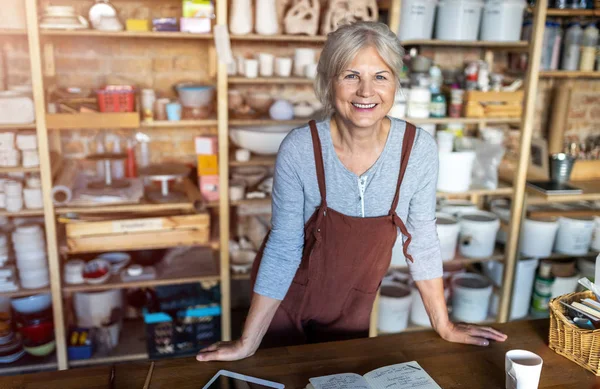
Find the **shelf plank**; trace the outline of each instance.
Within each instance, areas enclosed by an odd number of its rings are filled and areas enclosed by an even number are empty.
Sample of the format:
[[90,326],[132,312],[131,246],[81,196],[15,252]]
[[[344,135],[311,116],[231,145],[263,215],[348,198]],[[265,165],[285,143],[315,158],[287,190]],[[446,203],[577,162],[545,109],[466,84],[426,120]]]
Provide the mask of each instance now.
[[109,31],[87,30],[44,30],[40,29],[40,35],[45,36],[61,36],[84,37],[100,37],[123,38],[127,38],[178,39],[205,40],[213,39],[213,34],[196,34],[184,32],[158,32],[150,31],[146,32],[140,31]]
[[4,28],[0,28],[0,36],[4,35],[5,36],[14,36],[21,35],[26,36],[27,34],[27,30],[25,29],[16,29]]
[[[600,9],[562,9],[548,8],[546,12],[548,17],[575,17],[579,16],[586,17],[600,16]],[[528,7],[526,12],[533,13],[533,7]]]
[[230,35],[231,41],[241,41],[274,42],[272,41],[281,42],[293,42],[316,43],[321,43],[326,41],[327,37],[320,35],[315,36],[299,35],[270,35],[249,34],[245,35]]
[[0,292],[0,296],[3,297],[15,298],[20,297],[25,297],[34,295],[38,294],[51,293],[51,291],[50,287],[44,287],[46,288],[33,289],[29,289],[21,288],[20,290],[12,292]]
[[114,128],[129,128],[136,129],[140,127],[140,122],[139,113],[135,112],[129,112],[125,113],[84,113],[70,114],[66,113],[52,114],[46,114],[47,129],[67,130],[72,129],[91,129]]
[[237,77],[229,77],[228,80],[229,84],[302,84],[311,85],[315,83],[313,79],[297,77],[261,77],[257,78]]
[[12,217],[16,217],[37,216],[41,216],[45,215],[43,209],[22,209],[21,211],[15,212],[10,212],[3,210],[0,211],[0,216]]
[[408,40],[400,42],[404,46],[426,46],[449,47],[467,47],[495,49],[524,49],[528,47],[529,41],[504,42],[484,41],[464,41],[442,40]]
[[145,337],[145,325],[142,319],[133,321],[124,321],[118,345],[107,355],[101,355],[94,353],[90,359],[78,360],[69,361],[69,365],[73,367],[91,366],[95,365],[131,361],[139,361],[149,359]]
[[36,129],[36,124],[34,123],[31,123],[27,124],[0,124],[0,130],[6,130],[25,129]]
[[110,205],[87,207],[56,207],[55,210],[56,214],[76,213],[83,214],[110,213],[125,213],[129,212],[133,213],[140,212],[155,212],[179,210],[184,211],[193,211],[194,207],[192,203],[188,202],[180,202],[176,203],[166,203],[152,204],[148,203],[138,204]]
[[27,354],[15,362],[7,364],[2,364],[0,367],[0,375],[23,374],[44,371],[58,370],[58,365],[55,352],[43,358],[35,357]]
[[545,78],[600,78],[600,71],[570,71],[558,70],[556,71],[540,71],[540,77]]
[[40,172],[40,167],[38,166],[36,167],[0,167],[0,174],[13,173],[35,173]]
[[296,119],[281,121],[269,119],[237,119],[229,120],[229,126],[257,126],[280,125],[296,125],[300,126],[303,125],[307,125],[310,119],[306,118],[307,119]]
[[230,277],[231,280],[250,280],[250,273],[232,273]]
[[237,161],[232,159],[229,164],[231,167],[254,166],[265,166],[269,167],[275,165],[276,156],[261,156],[255,155],[257,156],[252,156],[250,160],[245,162]]
[[202,127],[217,126],[218,124],[217,119],[208,119],[204,120],[192,120],[170,121],[161,121],[145,122],[141,122],[140,127],[143,128],[181,128],[198,127]]
[[494,189],[471,189],[467,191],[463,192],[454,193],[448,192],[437,192],[437,197],[444,197],[467,196],[511,196],[513,193],[513,188],[508,184],[503,182],[499,182],[498,188]]
[[600,180],[595,181],[579,181],[569,183],[572,185],[583,190],[582,194],[552,195],[547,195],[527,186],[526,189],[529,194],[527,201],[527,205],[533,205],[549,203],[586,201],[600,201]]

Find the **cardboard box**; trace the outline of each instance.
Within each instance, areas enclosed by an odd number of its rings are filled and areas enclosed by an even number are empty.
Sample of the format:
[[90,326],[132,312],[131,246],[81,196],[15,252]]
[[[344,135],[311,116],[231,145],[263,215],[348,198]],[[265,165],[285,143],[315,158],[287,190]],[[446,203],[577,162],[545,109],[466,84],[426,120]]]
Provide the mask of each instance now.
[[218,147],[217,138],[213,136],[197,136],[195,139],[195,149],[197,156],[197,168],[199,177],[204,176],[218,175]]
[[205,18],[210,20],[215,17],[215,12],[213,4],[210,0],[182,0],[182,13],[184,18]]
[[219,175],[205,175],[203,176],[199,176],[199,189],[202,195],[206,201],[219,201]]
[[195,139],[195,151],[197,155],[218,155],[218,144],[217,137],[213,136],[196,136]]

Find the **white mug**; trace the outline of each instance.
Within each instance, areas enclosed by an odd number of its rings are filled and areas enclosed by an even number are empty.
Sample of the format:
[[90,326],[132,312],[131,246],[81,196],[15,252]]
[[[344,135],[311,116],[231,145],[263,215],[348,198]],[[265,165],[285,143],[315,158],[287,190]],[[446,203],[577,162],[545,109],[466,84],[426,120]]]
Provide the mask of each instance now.
[[257,78],[258,76],[258,60],[252,59],[246,59],[244,62],[245,76],[248,78]]
[[295,48],[294,65],[294,75],[302,78],[305,74],[305,67],[315,63],[315,56],[316,50],[309,48]]
[[287,58],[279,57],[275,59],[275,70],[276,74],[280,77],[290,77],[292,69],[292,58]]
[[265,53],[259,53],[258,58],[259,62],[260,74],[261,77],[269,77],[273,76],[274,59],[274,55],[273,54]]
[[310,79],[315,79],[317,74],[317,68],[318,64],[314,63],[305,66],[305,76]]
[[6,199],[6,210],[9,212],[17,212],[22,210],[23,206],[23,198],[20,196],[7,196]]
[[543,363],[543,359],[535,353],[529,351],[516,349],[508,351],[505,356],[506,389],[537,389],[538,387]]

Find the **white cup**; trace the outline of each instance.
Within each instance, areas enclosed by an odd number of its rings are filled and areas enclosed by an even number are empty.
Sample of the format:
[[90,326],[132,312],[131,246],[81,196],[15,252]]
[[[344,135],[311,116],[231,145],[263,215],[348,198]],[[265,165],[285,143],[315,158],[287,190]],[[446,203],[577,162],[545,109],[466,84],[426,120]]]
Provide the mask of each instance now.
[[316,50],[309,48],[295,48],[294,63],[294,75],[302,78],[305,74],[305,67],[315,63],[315,58]]
[[260,72],[260,76],[263,77],[269,77],[273,76],[274,61],[274,57],[275,58],[273,54],[265,53],[260,53],[258,56]]
[[258,60],[252,59],[246,59],[244,62],[245,76],[248,78],[257,78],[258,76]]
[[237,55],[237,73],[241,75],[244,75],[245,69],[245,60],[246,60],[243,56],[239,55],[238,57]]
[[237,149],[235,153],[235,157],[236,161],[241,162],[247,162],[249,161],[251,156],[251,152],[249,150],[245,149]]
[[14,197],[21,196],[23,187],[21,182],[17,181],[6,181],[4,184],[4,190],[7,196],[12,197]]
[[446,131],[438,131],[436,135],[438,146],[438,152],[453,152],[454,135],[453,133]]
[[287,58],[279,57],[275,59],[275,71],[278,77],[290,77],[292,69],[292,58]]
[[243,186],[239,185],[234,185],[229,187],[229,193],[230,201],[238,201],[243,200],[245,192],[245,188]]
[[318,64],[314,63],[305,66],[305,76],[310,79],[315,79],[317,74],[317,68]]
[[7,196],[6,199],[6,210],[9,212],[18,212],[22,210],[23,206],[23,200],[22,196],[18,195],[20,196]]
[[543,359],[535,353],[529,351],[516,349],[508,351],[505,356],[506,389],[534,389],[538,388],[543,363]]

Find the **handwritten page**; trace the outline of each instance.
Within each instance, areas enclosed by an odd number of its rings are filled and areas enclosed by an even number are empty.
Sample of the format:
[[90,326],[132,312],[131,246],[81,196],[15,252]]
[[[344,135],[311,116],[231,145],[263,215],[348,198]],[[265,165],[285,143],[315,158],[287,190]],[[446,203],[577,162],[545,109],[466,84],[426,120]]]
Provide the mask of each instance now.
[[311,378],[309,380],[315,389],[370,389],[366,380],[361,375],[350,373],[345,374],[340,374]]
[[364,376],[372,389],[411,389],[415,388],[422,389],[441,389],[429,375],[420,366],[416,361],[383,367],[370,372]]

